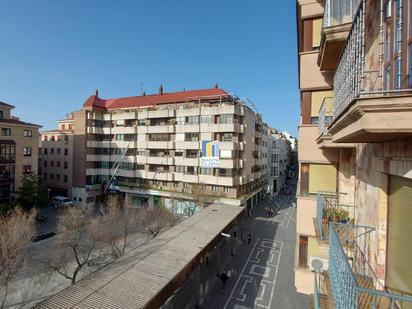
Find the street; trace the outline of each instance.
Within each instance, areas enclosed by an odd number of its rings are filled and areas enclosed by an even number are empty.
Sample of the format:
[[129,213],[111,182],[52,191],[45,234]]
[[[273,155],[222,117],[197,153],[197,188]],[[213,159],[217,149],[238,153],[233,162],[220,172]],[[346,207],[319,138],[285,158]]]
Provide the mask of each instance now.
[[[294,261],[296,226],[296,210],[289,199],[286,194],[281,194],[274,198],[268,198],[252,211],[252,216],[245,219],[244,226],[244,239],[243,243],[238,235],[233,244],[234,256],[230,255],[230,241],[224,241],[223,245],[217,254],[211,256],[207,264],[201,267],[200,274],[192,274],[186,282],[171,298],[164,306],[164,308],[189,308],[195,306],[199,308],[236,308],[240,309],[253,308],[309,308],[309,297],[296,292],[294,281],[294,270],[293,265]],[[224,284],[217,275],[223,272],[228,275],[228,281]],[[264,207],[273,209],[275,214],[269,218]],[[251,232],[251,241],[248,245],[247,236]],[[201,282],[199,291],[195,291],[198,286],[197,281]]]

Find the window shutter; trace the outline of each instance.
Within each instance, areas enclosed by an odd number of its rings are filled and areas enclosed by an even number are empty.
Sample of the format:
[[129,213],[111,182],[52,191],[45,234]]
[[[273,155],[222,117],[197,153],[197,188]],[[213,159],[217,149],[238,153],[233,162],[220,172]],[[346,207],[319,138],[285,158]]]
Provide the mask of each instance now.
[[411,293],[412,289],[412,223],[412,180],[410,179],[394,176],[390,176],[390,186],[388,232],[388,237],[387,283],[387,288]]
[[309,194],[315,194],[319,191],[336,192],[336,176],[337,174],[336,167],[332,165],[320,164],[310,164],[309,171]]

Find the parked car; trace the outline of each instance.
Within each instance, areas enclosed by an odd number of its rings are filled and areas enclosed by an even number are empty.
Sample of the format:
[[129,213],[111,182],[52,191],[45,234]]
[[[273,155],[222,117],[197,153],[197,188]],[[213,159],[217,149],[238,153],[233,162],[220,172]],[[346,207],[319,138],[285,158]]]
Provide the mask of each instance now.
[[73,206],[73,202],[68,198],[64,196],[54,196],[52,202],[53,206],[56,208],[64,206]]

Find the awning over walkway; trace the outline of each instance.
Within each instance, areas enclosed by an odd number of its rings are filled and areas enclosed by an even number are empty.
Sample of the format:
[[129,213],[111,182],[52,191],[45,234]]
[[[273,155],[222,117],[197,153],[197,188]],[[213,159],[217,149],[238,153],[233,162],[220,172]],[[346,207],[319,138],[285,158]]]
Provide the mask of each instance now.
[[231,206],[211,205],[137,249],[133,250],[117,261],[86,277],[74,285],[60,292],[35,306],[35,308],[157,308],[163,304],[201,262],[206,254],[216,245],[220,238],[220,233],[229,231],[235,223],[240,221],[244,214],[244,208]]

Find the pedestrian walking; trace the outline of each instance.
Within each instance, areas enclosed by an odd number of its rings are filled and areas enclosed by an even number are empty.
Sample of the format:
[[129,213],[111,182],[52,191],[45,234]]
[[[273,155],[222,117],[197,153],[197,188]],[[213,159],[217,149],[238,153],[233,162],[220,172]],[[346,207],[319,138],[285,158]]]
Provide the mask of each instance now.
[[222,289],[225,289],[225,285],[227,280],[228,280],[228,274],[227,276],[226,272],[222,272],[220,276],[220,278],[222,282]]
[[270,216],[273,217],[274,213],[273,209],[270,209]]
[[251,242],[251,238],[252,239],[251,233],[248,233],[248,244],[252,243]]

